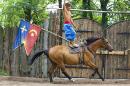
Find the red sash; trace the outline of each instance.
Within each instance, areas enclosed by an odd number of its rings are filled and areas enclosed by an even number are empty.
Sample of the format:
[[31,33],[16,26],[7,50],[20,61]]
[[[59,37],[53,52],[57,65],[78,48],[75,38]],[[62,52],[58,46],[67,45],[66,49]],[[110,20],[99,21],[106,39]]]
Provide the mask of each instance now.
[[68,21],[64,21],[64,24],[72,24],[72,22]]

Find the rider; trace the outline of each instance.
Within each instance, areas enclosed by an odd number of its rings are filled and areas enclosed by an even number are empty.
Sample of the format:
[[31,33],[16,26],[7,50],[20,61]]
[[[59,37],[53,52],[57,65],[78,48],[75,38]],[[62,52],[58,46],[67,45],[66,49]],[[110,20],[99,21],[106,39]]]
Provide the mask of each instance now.
[[64,28],[65,34],[66,39],[69,40],[69,46],[72,47],[78,47],[78,44],[75,44],[74,41],[76,37],[76,33],[73,27],[73,25],[76,29],[77,27],[74,22],[72,18],[71,19],[71,15],[70,8],[71,10],[71,5],[68,1],[67,3],[64,3],[63,8],[64,24]]

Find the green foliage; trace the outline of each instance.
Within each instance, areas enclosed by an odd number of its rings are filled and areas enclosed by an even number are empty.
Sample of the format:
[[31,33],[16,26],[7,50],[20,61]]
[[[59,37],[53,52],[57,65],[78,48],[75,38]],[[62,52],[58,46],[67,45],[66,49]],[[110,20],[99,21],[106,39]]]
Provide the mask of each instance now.
[[[89,3],[83,3],[84,0],[72,0],[73,5],[74,7],[72,8],[79,9],[86,9],[82,7],[85,5],[89,6],[87,8],[87,9],[94,10],[103,10],[104,8],[101,9],[101,4],[102,2],[102,7],[105,7],[103,6],[107,5],[106,8],[106,10],[111,11],[125,11],[123,12],[128,11],[130,10],[130,1],[128,0],[90,0],[90,4],[91,5],[86,5]],[[108,24],[111,24],[118,21],[126,20],[130,20],[130,18],[129,14],[120,14],[110,13],[106,13],[108,14],[106,18],[107,18]],[[101,13],[99,13],[93,12],[92,14],[93,20],[94,20],[100,23],[102,22],[102,17]],[[83,12],[76,11],[78,12],[73,12],[74,16],[74,18],[84,17],[82,16]],[[88,15],[87,18],[92,18],[88,16],[92,15],[91,14],[91,12],[86,12],[87,14],[85,15]],[[108,4],[104,4],[107,2]],[[88,1],[89,1],[89,0],[85,0]]]
[[95,16],[93,20],[94,20],[101,24],[102,18],[102,16]]
[[72,8],[76,9],[77,8],[81,8],[82,4],[82,0],[72,0],[72,3],[71,1]]
[[[115,11],[124,11],[125,12],[130,10],[130,1],[128,0],[113,0],[115,1],[108,6],[108,10]],[[114,14],[109,14],[108,18],[109,22],[107,23],[111,24],[118,21],[126,20],[130,20],[130,15],[129,17],[130,14],[116,14],[112,13]]]
[[9,74],[5,71],[0,69],[0,75],[4,76],[8,76]]
[[[45,9],[48,4],[55,3],[57,1],[62,1],[60,0],[3,0],[1,1],[0,2],[0,27],[6,28],[15,27],[19,24],[19,20],[22,18],[23,19],[27,19],[29,22],[32,18],[34,22],[35,23],[40,25],[42,24],[44,19],[48,17],[48,13],[44,10],[47,10]],[[107,10],[114,11],[129,11],[130,9],[130,1],[128,0],[106,0],[109,1],[107,6]],[[83,3],[83,0],[71,0],[72,8],[77,9],[83,9],[83,5],[87,5],[88,6],[87,9],[94,10],[100,10],[101,8],[101,2],[105,1],[103,0],[87,0],[91,2],[89,3]],[[107,16],[107,17],[109,21],[108,23],[110,23],[122,20],[126,20],[130,19],[130,18],[129,14],[114,15],[112,14],[110,15]],[[101,14],[100,15],[97,13],[91,13],[87,12],[87,18],[92,18],[100,23],[101,23],[102,19]],[[75,11],[72,12],[74,18],[79,18],[84,17],[82,16],[83,12]]]
[[[2,10],[0,17],[0,23],[1,21],[0,26],[1,26],[5,28],[14,27],[19,24],[19,20],[22,19],[26,19],[30,21],[32,18],[34,22],[34,23],[38,24],[42,24],[44,17],[45,19],[48,15],[46,11],[45,12],[45,8],[49,3],[49,0],[3,0],[3,1],[0,5],[0,9]],[[54,1],[55,0],[50,0],[50,1]]]

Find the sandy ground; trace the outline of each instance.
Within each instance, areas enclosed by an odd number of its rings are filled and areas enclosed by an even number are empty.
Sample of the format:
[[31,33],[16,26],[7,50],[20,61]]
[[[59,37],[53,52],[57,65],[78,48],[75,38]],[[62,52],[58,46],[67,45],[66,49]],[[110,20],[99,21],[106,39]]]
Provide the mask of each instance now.
[[0,76],[0,86],[130,86],[130,79],[107,79],[104,81],[99,80],[101,79],[93,79],[89,80],[91,79],[79,78],[74,78],[75,82],[69,81],[68,79],[64,78],[56,78],[54,79],[54,83],[50,83],[48,79],[43,79],[28,77],[13,77],[5,76],[7,77]]

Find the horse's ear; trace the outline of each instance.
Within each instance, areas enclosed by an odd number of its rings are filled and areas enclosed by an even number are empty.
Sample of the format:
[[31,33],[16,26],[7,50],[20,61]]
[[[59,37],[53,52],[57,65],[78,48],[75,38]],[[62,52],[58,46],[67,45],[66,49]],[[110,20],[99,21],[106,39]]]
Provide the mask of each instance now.
[[83,39],[82,41],[83,43],[87,43],[87,39]]
[[104,39],[105,39],[105,36],[103,35],[99,36]]
[[80,42],[81,45],[87,44],[87,40],[86,39],[82,39]]
[[105,39],[105,37],[103,36],[100,38]]
[[107,39],[102,35],[101,38],[103,40]]

